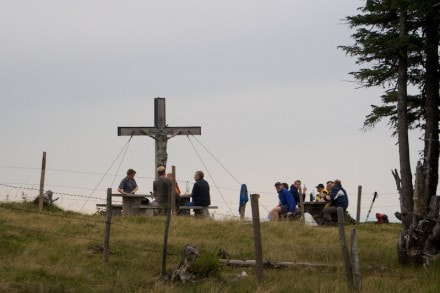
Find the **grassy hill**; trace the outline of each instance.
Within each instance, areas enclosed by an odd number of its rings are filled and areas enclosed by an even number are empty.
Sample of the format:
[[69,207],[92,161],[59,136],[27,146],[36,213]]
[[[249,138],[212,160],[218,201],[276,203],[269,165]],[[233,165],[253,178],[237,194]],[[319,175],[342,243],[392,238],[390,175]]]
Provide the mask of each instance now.
[[[226,251],[232,259],[255,259],[252,227],[251,222],[200,220],[189,217],[173,217],[171,221],[168,243],[167,272],[171,272],[179,263],[183,247],[189,243],[198,249],[202,256],[196,261],[197,283],[164,283],[160,277],[162,262],[163,236],[165,217],[114,217],[111,229],[110,245],[111,253],[107,264],[103,263],[102,249],[105,215],[86,215],[64,211],[54,207],[40,214],[35,205],[28,203],[2,203],[0,207],[0,292],[205,292],[349,292],[342,264],[338,232],[337,227],[308,227],[295,222],[261,222],[261,230],[263,245],[263,256],[265,260],[330,265],[320,269],[306,268],[264,269],[264,287],[257,289],[254,268],[233,267],[220,264],[217,255],[220,248]],[[399,265],[395,250],[400,226],[396,224],[382,225],[367,224],[358,226],[348,226],[345,234],[349,235],[352,228],[356,228],[358,233],[358,246],[364,292],[438,292],[440,288],[440,265],[434,264],[426,268]],[[248,274],[247,278],[236,277],[244,271]]]

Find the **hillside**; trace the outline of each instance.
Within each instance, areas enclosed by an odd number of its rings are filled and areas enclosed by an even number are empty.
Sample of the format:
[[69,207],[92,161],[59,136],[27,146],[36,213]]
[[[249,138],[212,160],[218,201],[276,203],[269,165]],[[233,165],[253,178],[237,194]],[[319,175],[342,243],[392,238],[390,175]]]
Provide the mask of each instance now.
[[[198,275],[196,283],[166,283],[161,280],[162,250],[165,217],[114,217],[111,229],[110,246],[111,252],[108,264],[103,263],[102,249],[105,216],[101,215],[89,216],[61,210],[55,207],[40,214],[34,205],[27,203],[2,203],[0,207],[0,292],[152,292],[293,292],[297,291],[314,292],[348,292],[345,275],[342,266],[338,230],[334,227],[308,227],[295,222],[261,222],[264,260],[329,265],[320,269],[304,268],[264,269],[264,287],[257,291],[254,268],[225,266],[218,262],[217,252],[222,248],[233,259],[255,259],[252,226],[250,222],[201,220],[188,217],[172,217],[168,242],[167,273],[171,272],[179,262],[183,248],[188,242],[198,249],[202,256],[196,261]],[[440,291],[439,278],[440,267],[436,263],[427,268],[405,267],[398,264],[395,249],[400,226],[396,224],[382,225],[367,224],[347,227],[347,236],[353,227],[358,230],[358,244],[364,292],[436,292]],[[236,277],[244,271],[249,276],[244,278]]]

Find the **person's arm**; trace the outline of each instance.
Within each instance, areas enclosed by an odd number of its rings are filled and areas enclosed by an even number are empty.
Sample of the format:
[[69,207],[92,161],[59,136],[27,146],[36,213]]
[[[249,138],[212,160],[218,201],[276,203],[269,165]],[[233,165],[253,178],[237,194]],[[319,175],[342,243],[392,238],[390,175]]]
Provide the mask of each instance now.
[[119,187],[118,188],[118,192],[120,192],[122,194],[126,194],[123,189],[124,188],[125,180],[124,178],[120,183]]
[[177,183],[177,181],[175,185],[175,190],[176,196],[180,196],[181,192],[179,187]]
[[293,196],[286,196],[286,200],[289,207],[289,211],[293,213],[295,209],[295,202],[293,198]]
[[139,190],[139,188],[137,185],[136,187],[131,193],[133,194]]

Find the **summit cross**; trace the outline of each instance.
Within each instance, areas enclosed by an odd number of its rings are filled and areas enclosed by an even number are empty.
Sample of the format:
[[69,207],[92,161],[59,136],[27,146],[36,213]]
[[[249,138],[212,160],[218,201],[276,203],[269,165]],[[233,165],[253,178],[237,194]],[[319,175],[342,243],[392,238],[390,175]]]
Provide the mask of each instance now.
[[[158,97],[154,99],[154,127],[118,127],[118,136],[149,136],[155,140],[155,168],[161,165],[166,167],[168,155],[167,152],[167,143],[169,139],[177,135],[201,135],[201,127],[194,126],[186,127],[169,127],[166,123],[165,98]],[[156,170],[154,174],[157,174]]]

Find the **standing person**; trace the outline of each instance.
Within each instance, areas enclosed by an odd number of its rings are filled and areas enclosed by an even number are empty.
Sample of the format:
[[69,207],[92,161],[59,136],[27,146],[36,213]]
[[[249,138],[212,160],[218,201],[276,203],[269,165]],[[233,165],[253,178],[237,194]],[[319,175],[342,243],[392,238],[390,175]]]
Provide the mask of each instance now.
[[278,194],[279,202],[278,206],[274,207],[270,213],[270,220],[273,221],[278,220],[279,216],[282,215],[286,215],[289,213],[293,214],[295,209],[296,203],[294,199],[292,194],[284,187],[282,183],[278,182],[277,181],[274,185],[276,189]]
[[[150,203],[151,206],[160,208],[169,207],[170,203],[170,195],[172,186],[172,182],[165,174],[165,170],[166,170],[164,166],[159,166],[157,169],[158,175],[159,175],[158,179],[153,182],[153,197],[156,199]],[[154,210],[157,212],[160,210]]]
[[[210,188],[208,183],[204,178],[204,173],[201,171],[196,171],[194,175],[194,177],[195,183],[194,183],[191,195],[192,200],[193,201],[186,204],[188,206],[199,206],[206,207],[210,205],[211,204],[210,197]],[[200,214],[202,211],[195,210],[195,214]]]
[[348,195],[344,188],[342,187],[341,180],[337,179],[336,179],[331,189],[330,194],[330,205],[325,207],[324,208],[322,212],[323,212],[324,219],[326,222],[330,222],[334,220],[333,219],[337,217],[337,209],[338,207],[342,207],[345,213],[346,210],[348,206],[349,201],[348,200]]
[[138,186],[134,178],[135,177],[136,171],[132,169],[128,169],[127,174],[127,176],[121,181],[117,191],[124,195],[125,194],[133,194],[138,190]]

